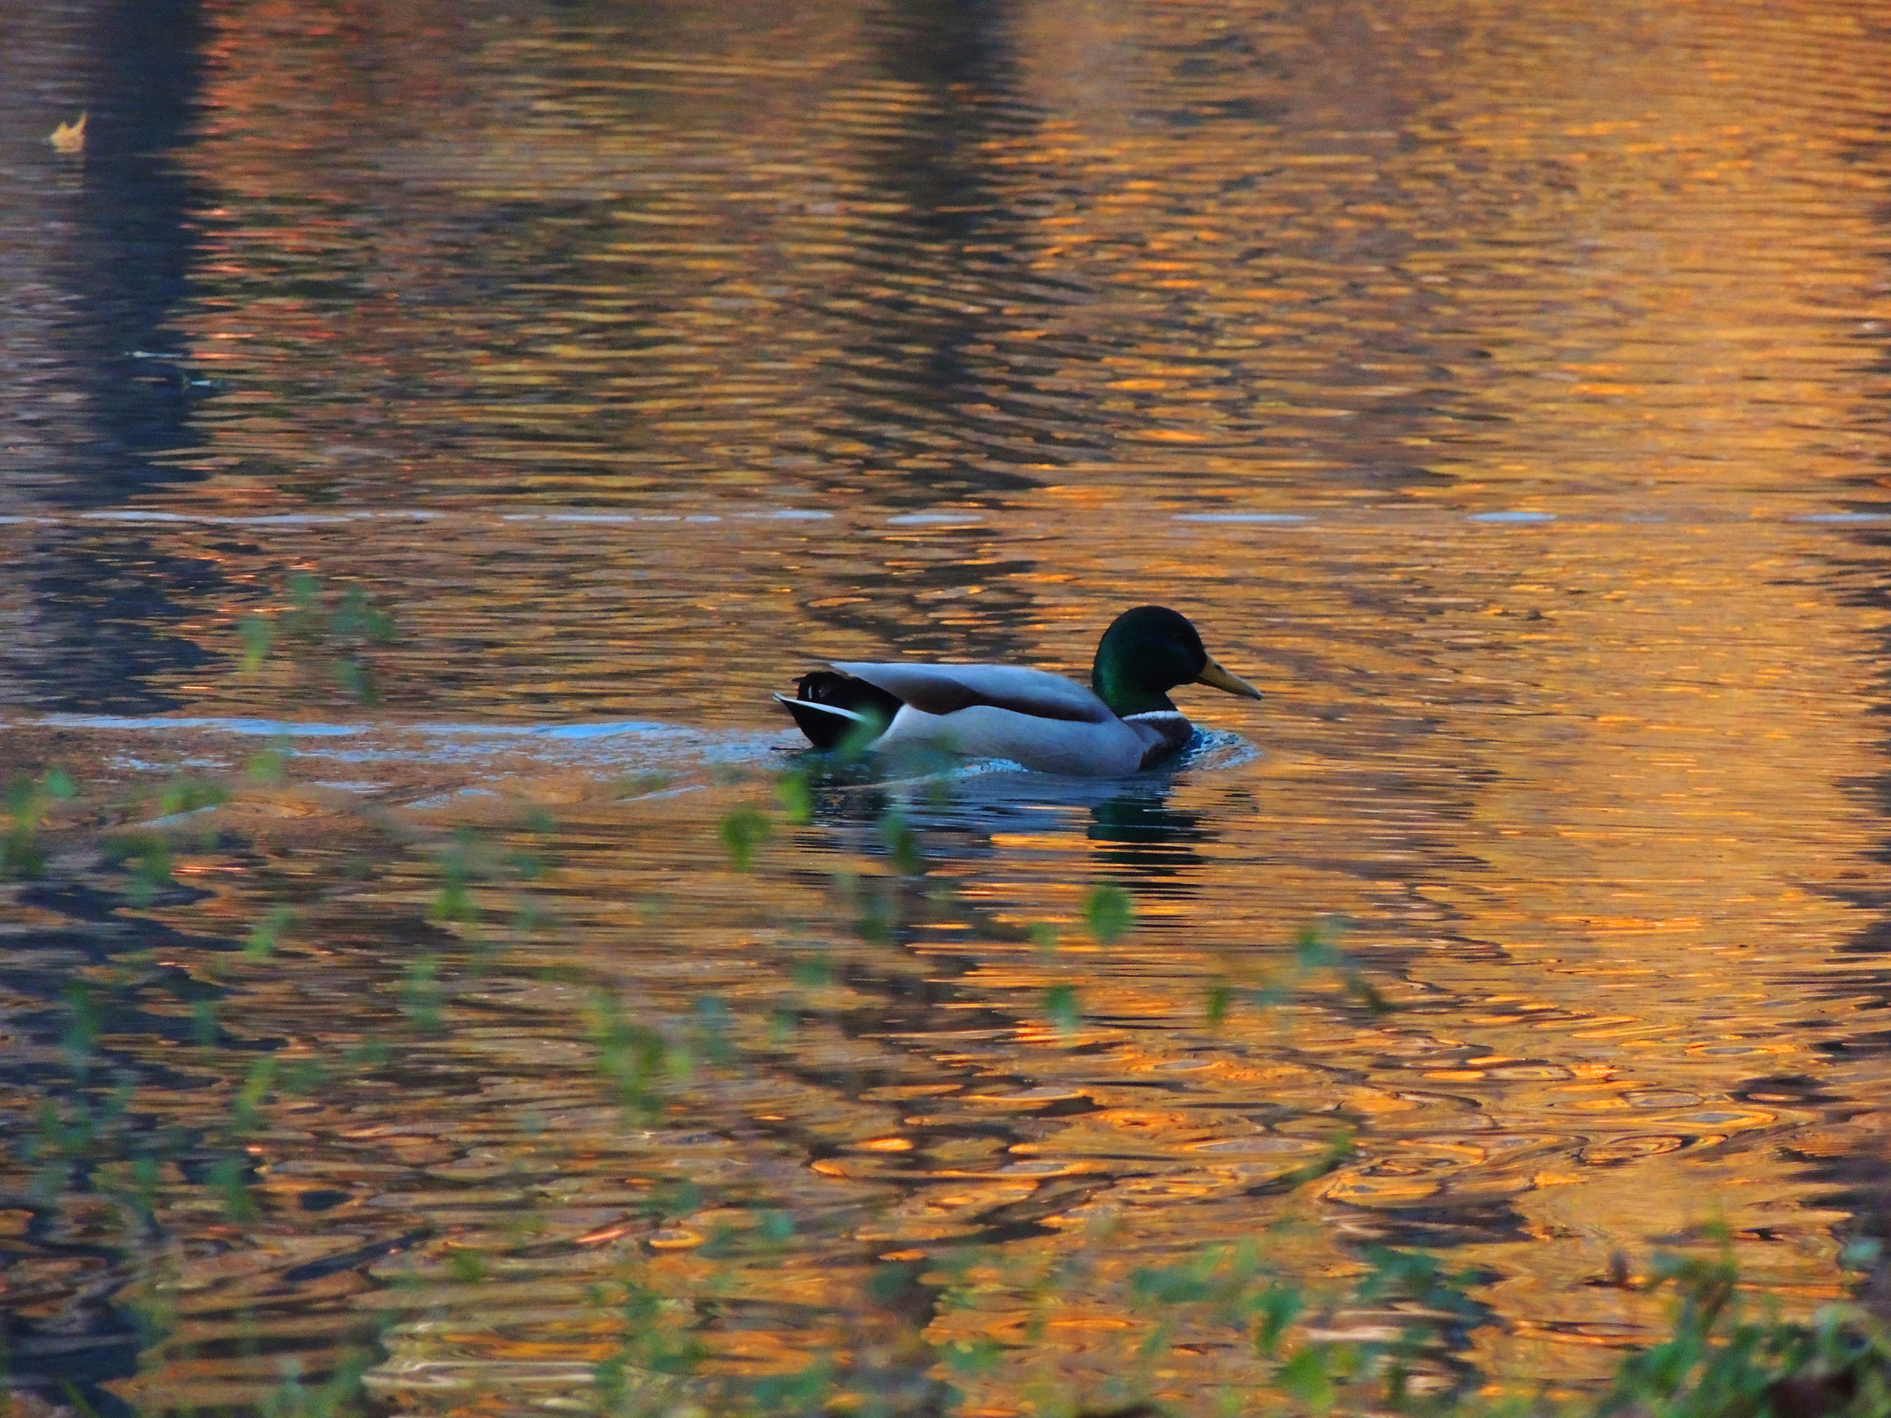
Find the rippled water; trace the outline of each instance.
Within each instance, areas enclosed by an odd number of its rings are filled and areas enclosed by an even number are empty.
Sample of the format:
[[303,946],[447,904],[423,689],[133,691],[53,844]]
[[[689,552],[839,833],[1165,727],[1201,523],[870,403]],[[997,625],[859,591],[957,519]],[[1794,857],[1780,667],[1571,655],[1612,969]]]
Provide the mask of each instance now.
[[[1886,659],[1891,7],[1872,3],[1017,3],[308,5],[64,2],[10,12],[1,76],[0,769],[71,769],[43,880],[5,888],[0,1108],[15,1139],[0,1199],[12,1373],[154,1408],[236,1405],[371,1343],[370,1392],[402,1414],[521,1411],[581,1402],[621,1331],[595,1289],[633,1273],[703,1306],[717,1363],[767,1373],[834,1344],[872,1347],[858,1296],[876,1286],[929,1339],[1029,1335],[1034,1277],[1058,1257],[1095,1266],[1021,1364],[1089,1392],[1123,1368],[1134,1268],[1263,1231],[1291,1274],[1342,1274],[1374,1240],[1437,1248],[1478,1277],[1458,1359],[1503,1382],[1584,1382],[1660,1325],[1660,1301],[1606,1283],[1613,1264],[1724,1221],[1746,1274],[1794,1311],[1844,1290],[1839,1247],[1883,1207]],[[1114,612],[1151,599],[1182,608],[1265,703],[1184,692],[1208,739],[1176,772],[1105,785],[979,772],[933,789],[835,782],[734,872],[717,825],[757,804],[796,738],[767,697],[818,658],[1003,658],[1081,673]],[[244,666],[242,618],[283,611],[299,573],[390,610],[400,641],[364,649],[379,707],[341,689],[319,636]],[[676,1035],[723,1030],[742,1066],[703,1065],[666,1117],[628,1120],[597,1067],[607,1003]],[[263,1056],[351,1063],[315,1092],[268,1094],[247,1152],[256,1216],[226,1214],[209,1147]],[[1212,1020],[1215,992],[1290,980],[1297,932],[1321,920],[1392,1010],[1377,1014],[1325,974]],[[128,1099],[122,1154],[47,1172],[44,1106]],[[178,835],[173,885],[142,896],[98,851],[98,828],[154,818]],[[1150,1381],[1183,1406],[1259,1372],[1237,1349],[1203,1343]],[[286,766],[209,809],[152,797],[178,771],[225,778],[278,753]],[[138,1155],[159,1158],[148,1231],[129,1243],[107,1216]],[[1078,922],[1095,882],[1130,892],[1135,931],[1099,947]],[[874,822],[890,792],[918,830],[925,874],[901,877]],[[938,1270],[976,1243],[990,1268],[968,1308],[940,1305]],[[704,1243],[760,1206],[792,1219],[792,1241]],[[1021,1368],[966,1381],[984,1412],[1017,1408]],[[94,1063],[73,1047],[75,980],[98,994]],[[54,154],[43,134],[88,108],[85,155]],[[293,913],[273,956],[238,948],[284,902]],[[1068,984],[1082,1020],[1061,1030],[1046,1003]]]

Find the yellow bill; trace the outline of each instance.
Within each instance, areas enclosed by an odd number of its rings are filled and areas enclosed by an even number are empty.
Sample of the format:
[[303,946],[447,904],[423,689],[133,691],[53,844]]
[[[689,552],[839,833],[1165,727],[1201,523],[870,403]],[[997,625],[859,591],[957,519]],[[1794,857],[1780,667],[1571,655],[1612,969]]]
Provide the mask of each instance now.
[[1261,691],[1245,680],[1231,673],[1210,656],[1207,664],[1194,682],[1211,686],[1237,696],[1258,700],[1263,697]]

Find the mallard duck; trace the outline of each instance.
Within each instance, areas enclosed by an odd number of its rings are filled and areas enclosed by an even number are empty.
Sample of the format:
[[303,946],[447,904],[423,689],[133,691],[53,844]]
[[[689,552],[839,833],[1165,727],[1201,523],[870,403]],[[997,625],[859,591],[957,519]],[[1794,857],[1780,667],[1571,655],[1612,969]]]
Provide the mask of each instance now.
[[1167,695],[1180,684],[1200,683],[1255,700],[1262,693],[1209,657],[1195,628],[1183,615],[1161,606],[1143,606],[1124,612],[1109,626],[1099,643],[1089,688],[1048,671],[1003,665],[836,662],[799,678],[796,696],[775,695],[818,751],[861,740],[880,750],[904,745],[941,747],[969,757],[1009,759],[1033,770],[1072,776],[1114,777],[1147,768],[1188,743],[1193,728]]

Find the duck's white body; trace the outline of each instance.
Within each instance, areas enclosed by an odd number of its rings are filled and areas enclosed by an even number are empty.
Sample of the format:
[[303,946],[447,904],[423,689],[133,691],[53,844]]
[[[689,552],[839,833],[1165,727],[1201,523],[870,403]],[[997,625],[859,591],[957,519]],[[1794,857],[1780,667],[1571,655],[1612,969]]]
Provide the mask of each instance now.
[[1038,772],[1107,779],[1150,768],[1189,742],[1193,729],[1166,691],[1181,684],[1205,684],[1245,698],[1260,699],[1260,691],[1217,664],[1186,617],[1163,606],[1140,606],[1119,614],[1100,640],[1089,686],[1046,671],[1009,665],[888,662],[830,662],[830,667],[800,676],[795,697],[776,695],[817,750],[935,746],[969,757],[1006,759]]
[[1193,730],[1180,712],[1155,712],[1119,718],[1092,690],[1067,678],[1044,671],[1014,666],[853,662],[832,662],[832,668],[894,694],[903,704],[874,746],[891,750],[903,745],[940,747],[967,757],[1007,759],[1035,771],[1075,776],[1110,777],[1133,774],[1184,744]]

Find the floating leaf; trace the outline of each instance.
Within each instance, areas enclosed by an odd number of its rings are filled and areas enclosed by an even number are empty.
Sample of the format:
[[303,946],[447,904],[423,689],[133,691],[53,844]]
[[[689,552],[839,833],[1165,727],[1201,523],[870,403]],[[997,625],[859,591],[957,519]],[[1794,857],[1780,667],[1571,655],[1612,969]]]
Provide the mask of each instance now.
[[65,154],[75,154],[83,151],[89,112],[82,112],[78,119],[72,122],[59,124],[49,135],[47,141],[58,152]]

